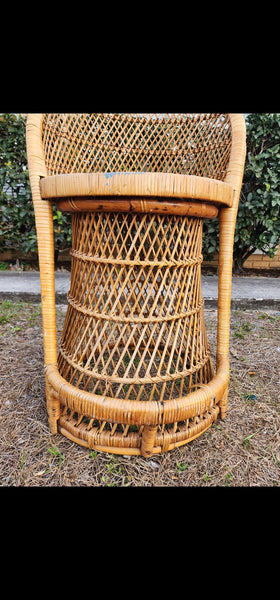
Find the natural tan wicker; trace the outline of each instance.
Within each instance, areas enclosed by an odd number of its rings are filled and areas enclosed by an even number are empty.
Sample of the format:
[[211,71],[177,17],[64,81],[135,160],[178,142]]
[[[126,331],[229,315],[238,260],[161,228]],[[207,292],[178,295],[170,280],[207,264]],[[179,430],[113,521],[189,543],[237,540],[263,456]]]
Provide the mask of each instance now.
[[[51,431],[60,433],[84,446],[108,452],[148,456],[169,450],[190,441],[207,429],[218,416],[225,417],[229,376],[229,329],[233,239],[245,158],[245,122],[240,114],[30,114],[27,123],[27,147],[29,171],[36,221],[41,281],[47,407]],[[219,212],[220,224],[219,276],[216,374],[213,369],[205,327],[201,289],[202,236],[203,218],[215,218]],[[68,306],[57,357],[55,305],[53,228],[52,206],[55,201],[61,210],[72,212],[72,250],[71,285],[68,297]]]

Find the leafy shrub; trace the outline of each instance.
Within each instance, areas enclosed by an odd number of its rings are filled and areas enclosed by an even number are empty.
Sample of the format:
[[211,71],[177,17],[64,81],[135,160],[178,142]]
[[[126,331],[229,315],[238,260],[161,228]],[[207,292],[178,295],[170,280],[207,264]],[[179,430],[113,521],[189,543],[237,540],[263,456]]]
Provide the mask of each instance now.
[[[0,116],[0,209],[1,213],[0,228],[0,251],[11,249],[20,250],[26,253],[37,254],[37,242],[34,213],[31,194],[27,164],[25,129],[26,119],[19,115],[5,113]],[[64,215],[54,207],[54,223],[55,255],[57,259],[59,251],[71,245],[71,219],[69,215]]]
[[32,204],[27,165],[25,139],[25,123],[21,116],[17,117],[12,114],[5,114],[0,117],[0,204],[1,210],[0,235],[0,249],[9,248],[19,248],[19,244],[24,252],[34,251],[37,246],[34,215]]
[[[261,250],[272,259],[280,242],[280,114],[270,113],[252,113],[246,117],[247,135],[247,150],[245,168],[235,232],[233,257],[235,271],[241,270],[248,257],[257,250]],[[218,220],[205,222],[203,241],[204,257],[210,260],[214,253],[219,250],[218,229]]]
[[280,241],[280,114],[263,113],[265,114],[252,113],[247,118],[247,150],[246,165],[238,214],[237,226],[235,234],[234,259],[237,267],[242,267],[246,259],[256,250],[260,250],[273,259]]

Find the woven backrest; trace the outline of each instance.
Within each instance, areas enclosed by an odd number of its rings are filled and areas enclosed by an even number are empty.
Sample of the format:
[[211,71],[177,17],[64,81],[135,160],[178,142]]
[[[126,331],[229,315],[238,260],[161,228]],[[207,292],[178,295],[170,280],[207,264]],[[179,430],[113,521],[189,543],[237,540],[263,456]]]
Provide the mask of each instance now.
[[113,172],[160,172],[193,175],[221,180],[225,180],[231,147],[231,122],[228,114],[130,114],[126,113],[60,114],[44,114],[42,125],[43,146],[46,168],[49,175],[72,173]]

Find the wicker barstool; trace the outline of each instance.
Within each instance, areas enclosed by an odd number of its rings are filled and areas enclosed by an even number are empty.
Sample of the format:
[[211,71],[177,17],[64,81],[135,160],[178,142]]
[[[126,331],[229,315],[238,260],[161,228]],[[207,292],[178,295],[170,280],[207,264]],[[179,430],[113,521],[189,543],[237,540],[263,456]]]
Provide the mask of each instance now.
[[[240,114],[30,114],[27,121],[27,155],[37,231],[41,284],[47,406],[51,431],[61,433],[81,445],[107,452],[148,456],[169,450],[188,442],[206,430],[218,416],[225,417],[229,376],[229,328],[234,230],[245,161],[245,121]],[[204,321],[201,287],[202,239],[203,218],[213,219],[219,214],[220,223],[219,277],[216,374],[213,369]],[[72,250],[71,283],[65,320],[57,357],[55,303],[53,224],[52,206],[54,201],[60,210],[72,213]]]

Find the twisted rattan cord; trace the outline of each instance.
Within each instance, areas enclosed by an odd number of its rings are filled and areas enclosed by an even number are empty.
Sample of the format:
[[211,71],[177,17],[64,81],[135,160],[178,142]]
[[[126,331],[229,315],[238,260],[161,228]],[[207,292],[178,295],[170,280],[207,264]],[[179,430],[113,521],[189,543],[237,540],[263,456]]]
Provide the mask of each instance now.
[[83,306],[73,297],[68,293],[67,298],[68,303],[77,311],[92,318],[111,321],[129,323],[157,323],[177,320],[179,319],[183,319],[201,311],[201,309],[204,305],[204,299],[201,299],[197,306],[190,310],[178,313],[167,314],[164,316],[160,315],[155,317],[153,316],[145,317],[141,315],[137,316],[129,317],[122,315],[117,315],[111,312],[108,314],[104,313],[100,313],[94,310],[87,308]]
[[104,256],[92,255],[73,249],[70,252],[71,256],[83,262],[88,263],[99,263],[121,265],[129,266],[136,267],[134,266],[149,267],[186,267],[197,264],[201,264],[203,260],[203,255],[201,254],[196,257],[192,258],[178,260],[174,259],[171,259],[167,261],[147,260],[133,259],[133,260],[117,258],[108,258]]

